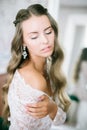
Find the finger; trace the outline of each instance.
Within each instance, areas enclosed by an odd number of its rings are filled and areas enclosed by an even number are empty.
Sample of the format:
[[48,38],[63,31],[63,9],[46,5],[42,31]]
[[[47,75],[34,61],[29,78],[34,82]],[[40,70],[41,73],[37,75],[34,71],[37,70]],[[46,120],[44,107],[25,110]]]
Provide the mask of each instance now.
[[24,107],[29,108],[27,107],[32,108],[39,108],[44,106],[46,102],[47,101],[39,101],[39,102],[32,104],[28,104]]
[[39,103],[31,103],[33,104],[28,104],[24,107],[29,108],[35,108],[39,107],[38,104]]
[[42,110],[38,108],[39,109],[35,108],[29,107],[27,109],[28,112],[34,113],[38,113]]
[[40,101],[46,100],[44,99],[49,98],[45,95],[43,95],[38,98]]
[[[38,104],[39,107],[26,107],[26,110],[34,113],[39,113],[45,111],[45,108],[43,106],[39,105]],[[41,106],[42,107],[40,107],[40,106]]]
[[43,107],[40,103],[40,107],[26,107],[26,111],[28,112],[35,113],[48,113],[48,109],[47,106],[46,108],[44,104]]
[[40,113],[32,112],[28,111],[27,113],[32,116],[36,118],[41,118],[46,116],[48,114],[45,112],[38,112]]

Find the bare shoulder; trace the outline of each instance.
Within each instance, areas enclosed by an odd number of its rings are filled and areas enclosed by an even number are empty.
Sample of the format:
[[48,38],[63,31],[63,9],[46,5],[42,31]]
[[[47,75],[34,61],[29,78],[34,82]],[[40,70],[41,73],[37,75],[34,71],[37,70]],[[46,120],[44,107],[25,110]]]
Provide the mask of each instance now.
[[38,72],[34,69],[30,68],[27,70],[28,69],[23,69],[19,70],[20,73],[24,79],[27,84],[28,84],[33,88],[40,90],[44,92],[46,92],[47,84],[45,78]]

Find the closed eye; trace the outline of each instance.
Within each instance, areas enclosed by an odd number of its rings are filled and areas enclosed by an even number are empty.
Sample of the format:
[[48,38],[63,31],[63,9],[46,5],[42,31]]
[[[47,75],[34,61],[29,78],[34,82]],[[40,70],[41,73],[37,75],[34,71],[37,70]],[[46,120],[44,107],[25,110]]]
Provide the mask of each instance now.
[[36,37],[31,37],[31,39],[37,39],[37,35]]
[[45,34],[49,35],[50,34],[54,31],[53,30],[51,27],[45,30]]
[[49,35],[50,33],[51,35],[52,31],[48,32],[45,32],[45,34]]

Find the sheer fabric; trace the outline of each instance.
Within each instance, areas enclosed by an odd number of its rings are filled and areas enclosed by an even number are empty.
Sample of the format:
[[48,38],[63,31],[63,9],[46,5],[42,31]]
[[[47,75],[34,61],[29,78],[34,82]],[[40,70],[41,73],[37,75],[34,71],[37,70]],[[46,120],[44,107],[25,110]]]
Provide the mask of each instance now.
[[[48,130],[50,129],[52,125],[59,125],[63,123],[64,123],[65,119],[66,119],[66,115],[61,108],[58,107],[58,110],[56,115],[53,121],[49,116],[48,114],[46,117],[39,119],[37,119],[33,117],[28,114],[27,114],[26,110],[25,105],[29,103],[34,103],[38,102],[38,97],[44,94],[46,95],[48,95],[40,90],[35,89],[30,86],[31,85],[26,84],[24,80],[21,76],[19,72],[18,73],[17,69],[14,75],[13,79],[10,85],[8,95],[8,102],[10,110],[10,117],[7,119],[10,121],[10,125],[9,130],[36,130],[34,129],[39,130]],[[49,96],[50,100],[52,100],[51,96],[50,98]]]

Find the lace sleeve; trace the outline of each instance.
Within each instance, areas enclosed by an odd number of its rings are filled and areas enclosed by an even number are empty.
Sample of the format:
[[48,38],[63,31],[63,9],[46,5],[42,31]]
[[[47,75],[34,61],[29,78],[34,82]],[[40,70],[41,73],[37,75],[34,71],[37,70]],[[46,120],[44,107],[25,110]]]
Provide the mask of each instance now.
[[53,121],[53,125],[60,125],[64,123],[66,119],[66,114],[59,106],[55,117]]

